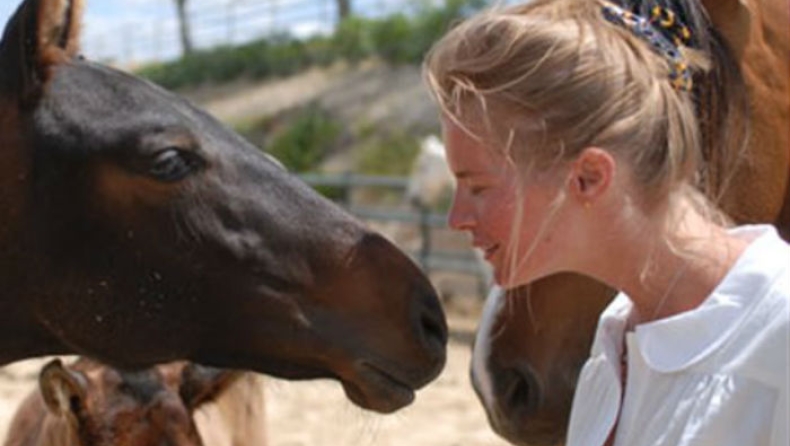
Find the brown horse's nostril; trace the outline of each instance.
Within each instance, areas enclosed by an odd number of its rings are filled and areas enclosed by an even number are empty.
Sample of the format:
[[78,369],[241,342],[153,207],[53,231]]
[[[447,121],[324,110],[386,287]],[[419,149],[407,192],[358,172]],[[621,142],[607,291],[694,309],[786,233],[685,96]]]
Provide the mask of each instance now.
[[436,360],[441,366],[444,362],[447,342],[448,342],[448,331],[444,313],[435,293],[424,293],[421,300],[416,306],[416,321],[418,329],[424,344],[429,353],[431,358]]
[[496,399],[501,411],[505,413],[507,418],[520,420],[539,410],[541,399],[541,391],[534,374],[526,367],[516,366],[502,369],[498,372],[494,380]]
[[423,336],[430,349],[434,350],[443,351],[446,345],[448,338],[447,330],[444,324],[439,321],[433,314],[423,314],[420,320]]

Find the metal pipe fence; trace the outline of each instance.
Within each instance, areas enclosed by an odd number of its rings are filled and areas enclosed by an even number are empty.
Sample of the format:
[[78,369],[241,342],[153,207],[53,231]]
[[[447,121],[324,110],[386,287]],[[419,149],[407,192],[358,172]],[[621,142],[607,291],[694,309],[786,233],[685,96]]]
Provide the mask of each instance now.
[[[333,31],[339,16],[336,0],[227,0],[223,3],[215,4],[188,2],[188,15],[194,49],[202,49],[243,44],[254,40],[286,33],[297,38],[328,34]],[[83,49],[89,58],[123,66],[132,66],[150,62],[171,60],[180,57],[182,51],[178,23],[175,17],[175,1],[163,0],[172,4],[172,14],[153,20],[130,20],[110,30],[105,29],[92,32],[89,25],[83,41]],[[413,11],[422,5],[429,4],[432,0],[352,0],[353,13],[362,17],[372,18]]]

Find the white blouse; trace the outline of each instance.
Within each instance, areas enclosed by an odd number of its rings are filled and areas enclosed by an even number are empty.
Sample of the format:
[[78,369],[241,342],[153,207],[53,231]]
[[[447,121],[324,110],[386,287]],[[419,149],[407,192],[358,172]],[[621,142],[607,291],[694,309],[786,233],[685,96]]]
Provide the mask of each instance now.
[[626,389],[622,390],[620,362],[626,322],[633,306],[627,296],[620,294],[606,309],[600,319],[590,357],[582,370],[573,403],[567,446],[599,446],[605,443],[616,423],[615,446],[746,446],[789,446],[790,402],[787,397],[790,384],[790,245],[781,240],[772,225],[745,226],[732,231],[735,235],[753,240],[712,294],[696,309],[636,327],[624,336],[628,355]]

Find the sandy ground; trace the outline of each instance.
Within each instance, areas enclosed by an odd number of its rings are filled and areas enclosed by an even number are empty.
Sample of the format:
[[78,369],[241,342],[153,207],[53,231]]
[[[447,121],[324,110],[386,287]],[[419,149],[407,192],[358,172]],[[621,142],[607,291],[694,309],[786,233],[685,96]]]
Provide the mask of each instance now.
[[[470,344],[474,322],[469,316],[450,315],[452,338],[449,346],[447,366],[438,379],[417,394],[417,399],[412,405],[392,415],[383,416],[359,409],[346,399],[341,387],[333,381],[289,382],[270,378],[264,379],[269,446],[413,446],[503,446],[508,444],[498,439],[488,426],[484,413],[471,388],[467,372],[470,356]],[[38,370],[46,360],[38,359],[13,364],[0,369],[0,438],[4,438],[13,413],[22,398],[34,388]]]

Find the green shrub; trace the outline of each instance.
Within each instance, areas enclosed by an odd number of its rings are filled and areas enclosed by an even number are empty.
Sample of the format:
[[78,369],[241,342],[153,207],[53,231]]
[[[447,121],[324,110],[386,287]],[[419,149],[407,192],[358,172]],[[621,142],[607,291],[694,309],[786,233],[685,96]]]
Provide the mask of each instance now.
[[352,16],[343,20],[338,26],[331,40],[332,53],[337,57],[340,57],[352,62],[356,62],[362,59],[369,57],[373,52],[372,42],[370,40],[370,21],[356,16]]
[[290,170],[294,172],[306,172],[314,169],[337,144],[342,128],[327,112],[313,103],[301,110],[285,128],[275,132],[269,144],[265,146],[266,151],[278,159]]
[[406,63],[414,61],[418,56],[419,52],[419,48],[415,46],[414,31],[412,23],[404,14],[397,14],[385,19],[373,22],[370,27],[370,37],[375,49],[376,54],[386,61],[393,63]]
[[358,156],[356,170],[364,174],[379,175],[407,176],[410,172],[414,160],[419,151],[419,137],[404,131],[396,131],[382,132],[369,128],[362,131],[361,140],[357,149]]
[[309,39],[304,42],[305,57],[309,64],[321,66],[328,66],[337,60],[337,55],[334,47],[332,38],[321,36],[317,36]]
[[318,193],[322,195],[326,198],[332,201],[339,202],[343,202],[348,199],[346,191],[346,188],[337,186],[317,185],[313,187]]

